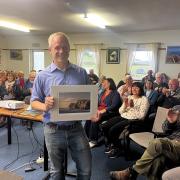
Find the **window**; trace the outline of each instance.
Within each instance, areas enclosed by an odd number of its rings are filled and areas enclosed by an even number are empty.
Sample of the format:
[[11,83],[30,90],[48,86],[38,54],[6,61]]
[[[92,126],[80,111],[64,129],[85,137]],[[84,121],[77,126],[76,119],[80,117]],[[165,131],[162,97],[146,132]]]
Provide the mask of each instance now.
[[88,73],[90,69],[94,69],[94,73],[97,74],[99,74],[98,68],[96,63],[96,59],[95,52],[94,52],[90,50],[86,49],[86,50],[82,52],[82,61],[81,68],[82,66],[85,70],[86,68],[87,73]]
[[38,73],[39,70],[43,70],[44,68],[44,51],[33,51],[33,69],[37,71]]
[[131,75],[134,80],[142,80],[142,78],[146,75],[148,70],[153,70],[151,71],[156,72],[157,56],[158,44],[132,44],[134,45],[130,45],[128,51],[129,55],[128,62],[128,71]]
[[99,75],[99,63],[100,61],[99,48],[95,46],[84,46],[78,45],[77,48],[77,61],[78,65],[84,68],[84,70],[85,68],[88,74],[89,72],[90,71],[88,70],[93,69],[95,74],[98,75]]
[[153,67],[151,61],[152,63],[152,53],[153,55],[152,51],[135,51],[133,52],[134,60],[130,68],[130,73],[133,78],[133,79],[137,80],[141,80],[147,73],[148,70],[153,70]]

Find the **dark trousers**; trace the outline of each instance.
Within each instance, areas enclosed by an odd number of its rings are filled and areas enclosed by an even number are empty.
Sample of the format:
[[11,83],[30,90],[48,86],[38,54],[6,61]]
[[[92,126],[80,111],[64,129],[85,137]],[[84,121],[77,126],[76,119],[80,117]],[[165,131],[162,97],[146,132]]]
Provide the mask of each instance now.
[[113,117],[118,115],[118,113],[104,113],[99,121],[97,122],[86,121],[85,126],[84,126],[86,134],[90,141],[98,141],[99,133],[100,133],[100,129],[99,125],[103,122],[107,121],[108,123],[109,119],[111,119]]
[[101,124],[101,127],[103,132],[106,139],[106,145],[113,144],[114,146],[118,146],[119,144],[119,137],[121,133],[128,124],[129,126],[129,120],[121,117],[122,116],[118,116],[114,117],[108,121],[104,123]]

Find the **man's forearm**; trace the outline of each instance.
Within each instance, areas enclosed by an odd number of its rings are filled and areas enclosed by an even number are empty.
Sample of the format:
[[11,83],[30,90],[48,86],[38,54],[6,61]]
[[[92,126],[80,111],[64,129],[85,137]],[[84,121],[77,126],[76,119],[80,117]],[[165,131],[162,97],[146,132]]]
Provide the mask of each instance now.
[[43,111],[46,111],[46,108],[45,103],[43,103],[39,101],[34,101],[32,102],[31,103],[32,109]]

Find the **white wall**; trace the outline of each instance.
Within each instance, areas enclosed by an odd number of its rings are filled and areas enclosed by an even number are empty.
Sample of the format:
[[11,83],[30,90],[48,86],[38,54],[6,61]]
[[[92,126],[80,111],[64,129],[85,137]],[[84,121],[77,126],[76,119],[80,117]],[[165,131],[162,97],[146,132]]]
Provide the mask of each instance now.
[[[71,48],[72,50],[70,54],[70,58],[71,62],[76,63],[76,55],[75,44],[91,44],[102,43],[100,73],[106,75],[107,77],[111,77],[117,82],[124,77],[125,72],[126,74],[127,54],[126,45],[123,43],[143,43],[158,42],[162,43],[162,47],[166,47],[168,45],[180,45],[180,30],[178,31],[165,31],[143,32],[138,32],[130,33],[132,32],[121,33],[117,34],[112,32],[107,33],[75,34],[69,34],[71,42]],[[26,75],[27,75],[30,69],[29,66],[29,62],[31,58],[31,49],[47,49],[47,42],[48,36],[10,36],[5,38],[7,42],[3,44],[5,48],[12,49],[23,49],[23,61],[14,61],[10,60],[9,55],[9,50],[3,50],[4,63],[4,67],[8,69],[19,70],[24,70]],[[167,73],[171,77],[176,77],[178,73],[180,68],[180,64],[176,65],[170,64],[165,64],[165,60],[166,50],[159,50],[159,61],[158,68],[159,66],[159,71]],[[118,47],[122,48],[120,55],[120,64],[106,64],[106,47]],[[45,64],[48,65],[51,61],[50,57],[47,50],[45,50]],[[33,43],[39,44],[39,47],[33,47]]]

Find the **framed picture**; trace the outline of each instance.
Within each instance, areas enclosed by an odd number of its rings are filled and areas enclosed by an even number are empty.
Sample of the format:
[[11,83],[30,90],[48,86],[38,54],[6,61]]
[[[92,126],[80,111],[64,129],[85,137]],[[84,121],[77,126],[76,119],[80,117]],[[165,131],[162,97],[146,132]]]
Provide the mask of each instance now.
[[166,63],[167,64],[180,64],[180,46],[168,46],[167,48]]
[[107,54],[106,63],[109,64],[119,64],[120,62],[120,48],[108,48],[107,50]]
[[51,121],[55,122],[60,121],[71,121],[84,120],[88,120],[93,116],[96,114],[98,105],[98,87],[95,85],[61,85],[59,86],[52,86],[51,89],[51,94],[54,98],[55,102],[53,109],[51,111]]
[[12,49],[10,51],[10,59],[13,60],[22,60],[23,58],[22,54],[22,50]]

